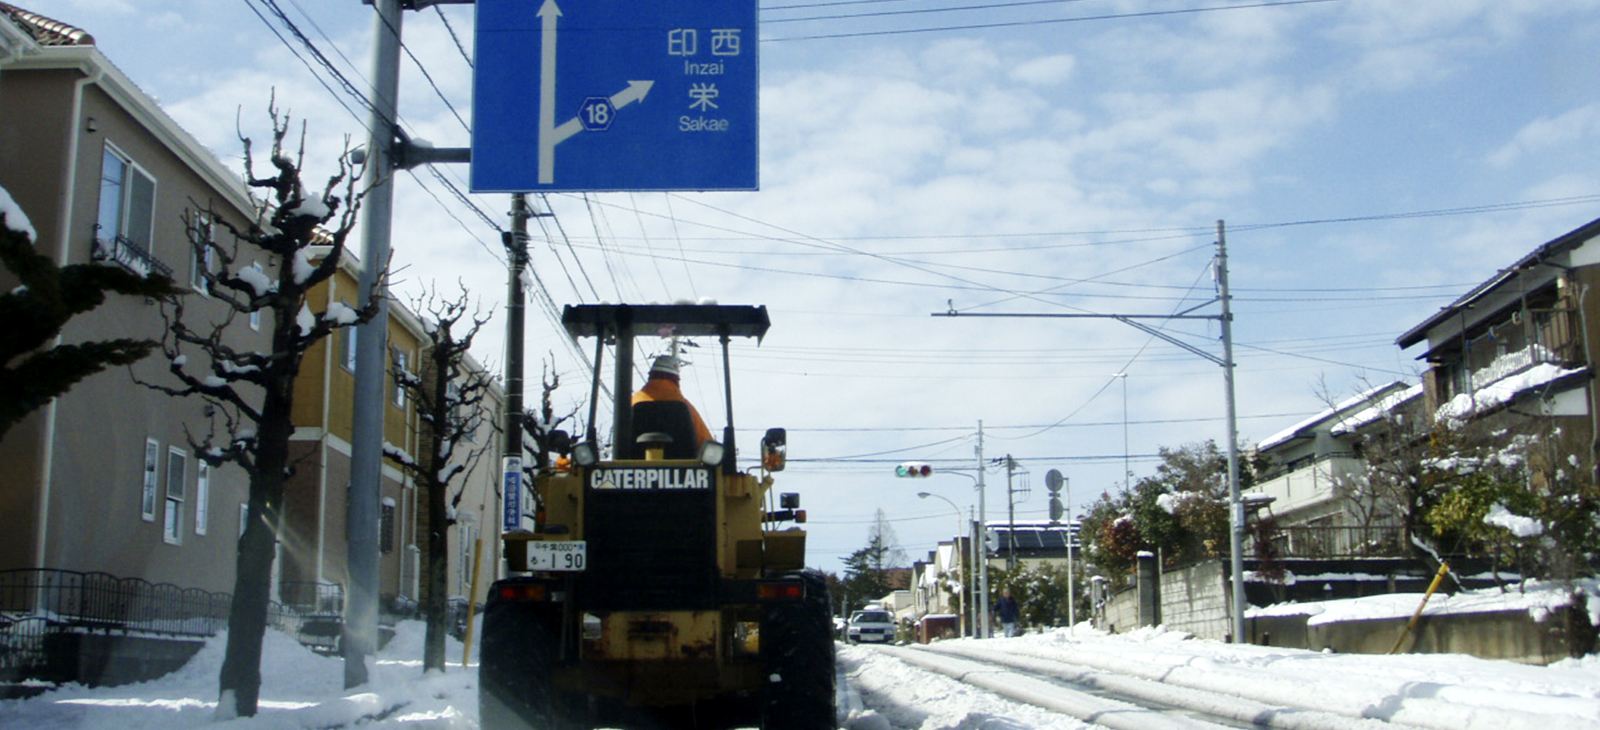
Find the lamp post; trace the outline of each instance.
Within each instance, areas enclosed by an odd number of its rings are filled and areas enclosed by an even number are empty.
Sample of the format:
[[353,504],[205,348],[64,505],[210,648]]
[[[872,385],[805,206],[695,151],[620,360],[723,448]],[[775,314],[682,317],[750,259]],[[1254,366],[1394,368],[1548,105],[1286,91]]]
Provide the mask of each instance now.
[[[967,617],[971,616],[971,605],[970,598],[972,594],[971,587],[973,581],[970,578],[962,581],[964,597],[962,602],[964,615],[962,635],[965,635],[965,627],[972,625]],[[960,538],[962,531],[962,519],[959,507],[951,500],[942,496],[928,492],[918,492],[917,497],[924,499],[932,497],[944,501],[951,506],[957,517],[957,547],[959,550]],[[975,574],[973,567],[965,555],[962,561],[967,563],[969,573]],[[970,535],[968,541],[970,555],[972,545]]]
[[1124,449],[1124,467],[1123,476],[1125,488],[1131,487],[1131,468],[1129,462],[1129,442],[1128,419],[1127,372],[1117,372],[1112,377],[1122,380],[1122,397]]

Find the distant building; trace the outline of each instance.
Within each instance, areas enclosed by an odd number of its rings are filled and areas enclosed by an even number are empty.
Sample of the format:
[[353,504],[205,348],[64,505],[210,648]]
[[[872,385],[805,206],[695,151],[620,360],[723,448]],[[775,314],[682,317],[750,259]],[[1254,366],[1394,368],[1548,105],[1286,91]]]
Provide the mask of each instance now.
[[1281,533],[1278,555],[1305,558],[1399,555],[1403,539],[1398,514],[1384,507],[1381,514],[1370,514],[1373,508],[1353,503],[1347,498],[1365,482],[1368,465],[1361,451],[1361,436],[1372,429],[1380,428],[1399,414],[1414,416],[1419,409],[1422,387],[1397,381],[1371,388],[1259,442],[1256,449],[1265,467],[1257,484],[1240,493],[1250,517],[1271,515]]

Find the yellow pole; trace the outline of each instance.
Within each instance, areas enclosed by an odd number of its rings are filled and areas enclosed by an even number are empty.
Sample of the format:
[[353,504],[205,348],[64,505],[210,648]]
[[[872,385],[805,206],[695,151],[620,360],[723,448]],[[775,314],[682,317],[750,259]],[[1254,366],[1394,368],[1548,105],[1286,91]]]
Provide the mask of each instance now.
[[472,573],[471,588],[468,598],[466,630],[465,631],[462,664],[464,668],[468,666],[469,661],[475,615],[475,599],[478,593],[482,540],[480,535],[475,541]]
[[1416,625],[1428,601],[1437,589],[1445,576],[1449,571],[1448,563],[1441,561],[1441,565],[1433,579],[1416,611],[1389,653],[1392,654],[1397,653],[1404,642]]

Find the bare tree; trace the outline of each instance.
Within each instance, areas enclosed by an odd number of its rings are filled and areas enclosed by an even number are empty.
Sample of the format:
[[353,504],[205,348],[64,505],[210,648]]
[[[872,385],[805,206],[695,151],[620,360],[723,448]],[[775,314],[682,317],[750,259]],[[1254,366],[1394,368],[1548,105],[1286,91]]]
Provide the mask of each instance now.
[[455,488],[451,497],[452,483],[472,469],[490,447],[488,443],[458,454],[486,422],[493,422],[483,407],[493,382],[488,372],[470,362],[469,350],[488,317],[469,310],[465,285],[455,300],[445,300],[432,290],[418,297],[412,305],[423,316],[427,339],[421,376],[408,374],[400,366],[393,369],[397,384],[414,402],[423,425],[422,454],[414,456],[385,444],[385,455],[403,468],[423,490],[426,505],[426,551],[421,606],[426,623],[424,651],[424,672],[445,670],[445,641],[448,613],[448,531],[456,522],[456,515],[465,486]]
[[[244,227],[209,208],[185,215],[195,252],[218,263],[204,274],[212,298],[223,303],[229,314],[220,320],[200,322],[187,314],[182,299],[170,298],[162,305],[167,327],[160,344],[176,384],[143,383],[170,395],[203,398],[216,409],[209,432],[199,441],[192,432],[188,439],[198,455],[210,465],[237,464],[249,477],[248,518],[239,546],[227,645],[219,679],[219,718],[256,715],[261,681],[260,664],[271,586],[271,574],[286,482],[295,469],[288,455],[295,381],[307,350],[337,329],[366,322],[378,311],[376,299],[356,310],[336,303],[320,314],[310,312],[307,293],[334,276],[344,255],[346,238],[355,225],[359,199],[354,188],[360,175],[343,155],[322,193],[307,193],[302,182],[305,136],[303,124],[299,150],[292,156],[283,148],[290,120],[273,105],[268,107],[273,127],[269,175],[256,177],[250,139],[242,134],[247,186],[267,193],[258,203],[257,220]],[[242,351],[229,344],[238,338],[227,336],[238,316],[270,315],[270,351]],[[241,246],[268,257],[264,270],[242,264]],[[207,228],[223,227],[233,238],[231,246],[217,242]]]
[[[143,276],[120,268],[96,264],[78,264],[62,267],[35,250],[28,223],[19,210],[7,219],[6,205],[0,204],[0,263],[16,277],[19,286],[0,294],[0,341],[0,439],[17,422],[65,392],[82,379],[112,365],[128,365],[149,355],[158,344],[152,340],[124,338],[49,346],[72,317],[93,310],[105,302],[109,293],[150,297],[176,296],[181,291],[164,275]],[[9,201],[10,195],[0,189],[0,202]]]

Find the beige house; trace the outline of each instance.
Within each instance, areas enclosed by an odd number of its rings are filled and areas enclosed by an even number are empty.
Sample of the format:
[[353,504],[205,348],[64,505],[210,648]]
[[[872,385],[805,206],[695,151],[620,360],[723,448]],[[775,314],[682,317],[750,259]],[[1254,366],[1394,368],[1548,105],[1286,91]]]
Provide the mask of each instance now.
[[[240,179],[184,131],[98,51],[88,33],[0,3],[0,36],[8,39],[0,63],[0,183],[30,217],[38,233],[37,249],[61,265],[93,263],[144,273],[161,272],[196,290],[189,300],[190,317],[220,318],[225,312],[204,293],[182,219],[195,200],[212,201],[220,212],[243,224],[254,211]],[[211,469],[195,457],[187,433],[204,434],[209,416],[200,400],[176,400],[134,384],[127,369],[114,368],[90,377],[9,432],[0,448],[0,567],[96,571],[214,591],[232,590],[234,551],[246,489],[246,474],[234,467]],[[158,339],[163,323],[158,305],[140,298],[112,297],[100,308],[72,320],[61,335],[63,344],[129,336]],[[267,327],[234,326],[227,337],[236,348],[266,349]],[[155,354],[132,367],[137,377],[158,382],[164,374],[165,360]]]
[[[186,316],[223,317],[223,306],[209,298],[185,231],[183,215],[205,200],[241,225],[255,214],[242,180],[181,128],[96,48],[86,32],[0,2],[0,181],[37,228],[39,250],[64,265],[95,262],[141,272],[162,272],[191,289]],[[136,384],[127,369],[115,368],[90,377],[10,431],[0,448],[0,569],[94,572],[215,592],[231,592],[248,477],[237,467],[208,468],[197,459],[189,442],[207,433],[212,415],[200,399],[175,399]],[[293,604],[335,597],[345,580],[346,506],[352,417],[354,330],[345,330],[308,351],[296,388],[293,480],[287,485],[274,596]],[[418,597],[421,510],[416,488],[388,461],[383,465],[380,591],[391,607],[404,609]],[[491,450],[469,475],[452,538],[450,585],[455,596],[468,594],[474,538],[497,527],[500,441],[493,433],[502,400],[497,389],[483,407],[494,410],[477,440]],[[130,336],[158,339],[164,325],[158,305],[141,299],[114,296],[104,306],[70,321],[62,343]],[[389,347],[393,366],[415,373],[426,343],[422,321],[402,306],[390,306]],[[416,410],[389,380],[384,441],[416,454],[420,429]],[[320,311],[335,301],[355,305],[361,263],[348,255],[337,277],[313,293],[312,309]],[[266,351],[271,323],[238,318],[224,337],[239,350]],[[167,364],[158,353],[132,367],[141,380],[163,383]],[[498,540],[485,540],[483,578],[492,578],[498,562]],[[0,268],[0,287],[15,284]]]

